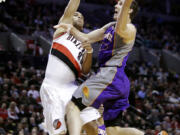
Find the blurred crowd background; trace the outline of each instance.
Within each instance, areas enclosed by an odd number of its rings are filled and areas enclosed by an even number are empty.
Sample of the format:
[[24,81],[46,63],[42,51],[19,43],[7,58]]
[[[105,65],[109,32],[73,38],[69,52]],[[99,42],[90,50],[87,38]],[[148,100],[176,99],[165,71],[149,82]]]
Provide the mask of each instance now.
[[[68,0],[59,2],[44,0],[44,2],[36,0],[8,0],[0,5],[0,88],[0,135],[46,135],[43,129],[43,117],[39,91],[42,81],[44,77],[45,69],[48,57],[48,47],[44,47],[43,43],[50,44],[54,30],[52,25],[56,25],[63,12]],[[143,130],[150,135],[156,135],[161,130],[166,130],[171,135],[180,135],[180,79],[178,67],[180,64],[180,42],[178,25],[180,22],[179,12],[180,13],[180,0],[145,0],[138,0],[140,8],[139,13],[134,22],[137,28],[137,36],[135,45],[136,49],[144,52],[134,53],[140,58],[134,60],[131,56],[126,68],[126,72],[131,82],[131,91],[129,99],[131,105],[129,109],[123,113],[122,127],[135,127]],[[116,2],[115,0],[82,0],[79,10],[85,16],[85,25],[84,32],[88,32],[98,28],[111,21],[113,21],[112,17],[114,11],[113,7]],[[91,74],[95,73],[98,67],[97,61],[98,43],[94,46],[95,52],[93,59],[93,65]],[[174,62],[173,67],[163,65],[169,62]],[[165,51],[170,57],[166,58],[162,56]],[[151,59],[151,55],[157,59],[158,63]],[[23,42],[24,47],[15,48]],[[146,57],[144,57],[144,53],[151,53]],[[21,48],[25,48],[22,52]],[[5,40],[5,35],[7,39]],[[14,46],[14,41],[16,41]]]

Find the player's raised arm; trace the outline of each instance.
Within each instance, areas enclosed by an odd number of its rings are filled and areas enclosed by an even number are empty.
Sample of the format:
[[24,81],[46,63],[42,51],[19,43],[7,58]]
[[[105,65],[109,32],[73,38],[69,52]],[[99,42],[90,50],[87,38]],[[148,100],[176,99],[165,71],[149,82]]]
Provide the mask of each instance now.
[[[116,27],[116,32],[119,36],[123,38],[125,42],[131,41],[134,40],[136,33],[136,27],[135,29],[134,25],[131,24],[131,20],[129,14],[134,11],[131,8],[130,10],[131,2],[132,4],[133,0],[124,0],[123,3],[119,3],[115,6],[116,10],[119,10],[117,11],[121,10],[118,14],[117,22]],[[121,0],[120,2],[122,2]]]
[[59,23],[61,22],[65,23],[72,24],[72,18],[74,14],[77,10],[79,6],[80,2],[80,0],[70,0],[66,8],[65,9],[63,16],[60,18]]
[[[58,23],[58,24],[60,23],[73,24],[73,16],[74,14],[77,10],[79,6],[80,2],[80,0],[70,0],[66,8],[65,9],[64,13],[60,19]],[[62,32],[66,32],[65,31],[62,27],[59,27],[59,29],[58,27],[54,33],[54,36],[53,37],[55,38],[59,36],[59,34],[60,36]]]

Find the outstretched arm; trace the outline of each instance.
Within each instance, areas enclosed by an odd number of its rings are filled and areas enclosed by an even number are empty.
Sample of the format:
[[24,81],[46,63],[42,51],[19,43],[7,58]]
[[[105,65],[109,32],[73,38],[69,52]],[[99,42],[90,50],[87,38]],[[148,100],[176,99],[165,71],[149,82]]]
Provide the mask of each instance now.
[[72,34],[79,40],[83,42],[90,43],[90,44],[98,41],[101,41],[103,38],[105,30],[101,28],[102,29],[98,29],[91,32],[87,34],[81,32],[74,27],[73,26],[70,32]]
[[115,24],[115,22],[111,22],[105,25],[101,28],[93,31],[87,34],[87,38],[90,43],[93,43],[103,40],[105,31],[106,31],[106,29]]
[[116,33],[126,41],[129,42],[127,41],[132,41],[135,37],[136,33],[136,29],[135,29],[134,25],[130,24],[128,24],[129,15],[128,17],[129,12],[131,12],[133,11],[130,11],[130,7],[133,0],[125,0],[123,4],[122,10],[119,13],[117,22],[116,27]]
[[109,23],[105,25],[101,28],[93,31],[87,34],[86,34],[82,32],[81,32],[70,24],[61,23],[61,24],[55,26],[54,28],[56,28],[56,29],[60,27],[63,27],[64,28],[72,34],[79,40],[83,42],[86,42],[91,44],[92,43],[93,43],[103,40],[104,36],[104,34],[107,28],[115,24],[115,22],[110,22],[112,23]]

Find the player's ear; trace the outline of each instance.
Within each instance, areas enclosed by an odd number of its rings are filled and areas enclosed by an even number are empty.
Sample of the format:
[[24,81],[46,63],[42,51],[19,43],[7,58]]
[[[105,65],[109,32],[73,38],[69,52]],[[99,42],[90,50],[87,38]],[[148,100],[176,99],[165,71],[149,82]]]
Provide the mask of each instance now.
[[133,9],[130,9],[129,12],[130,15],[133,11]]

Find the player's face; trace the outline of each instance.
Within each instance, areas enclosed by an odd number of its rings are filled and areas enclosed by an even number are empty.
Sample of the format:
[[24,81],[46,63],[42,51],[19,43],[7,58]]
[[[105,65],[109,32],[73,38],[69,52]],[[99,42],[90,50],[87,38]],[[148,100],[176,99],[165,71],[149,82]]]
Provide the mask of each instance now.
[[114,20],[117,20],[118,15],[121,11],[123,4],[125,0],[119,0],[117,4],[115,5],[114,14],[114,18],[113,16]]
[[74,27],[78,28],[78,29],[82,30],[84,25],[84,18],[82,14],[78,12],[75,12],[73,18],[73,23]]

